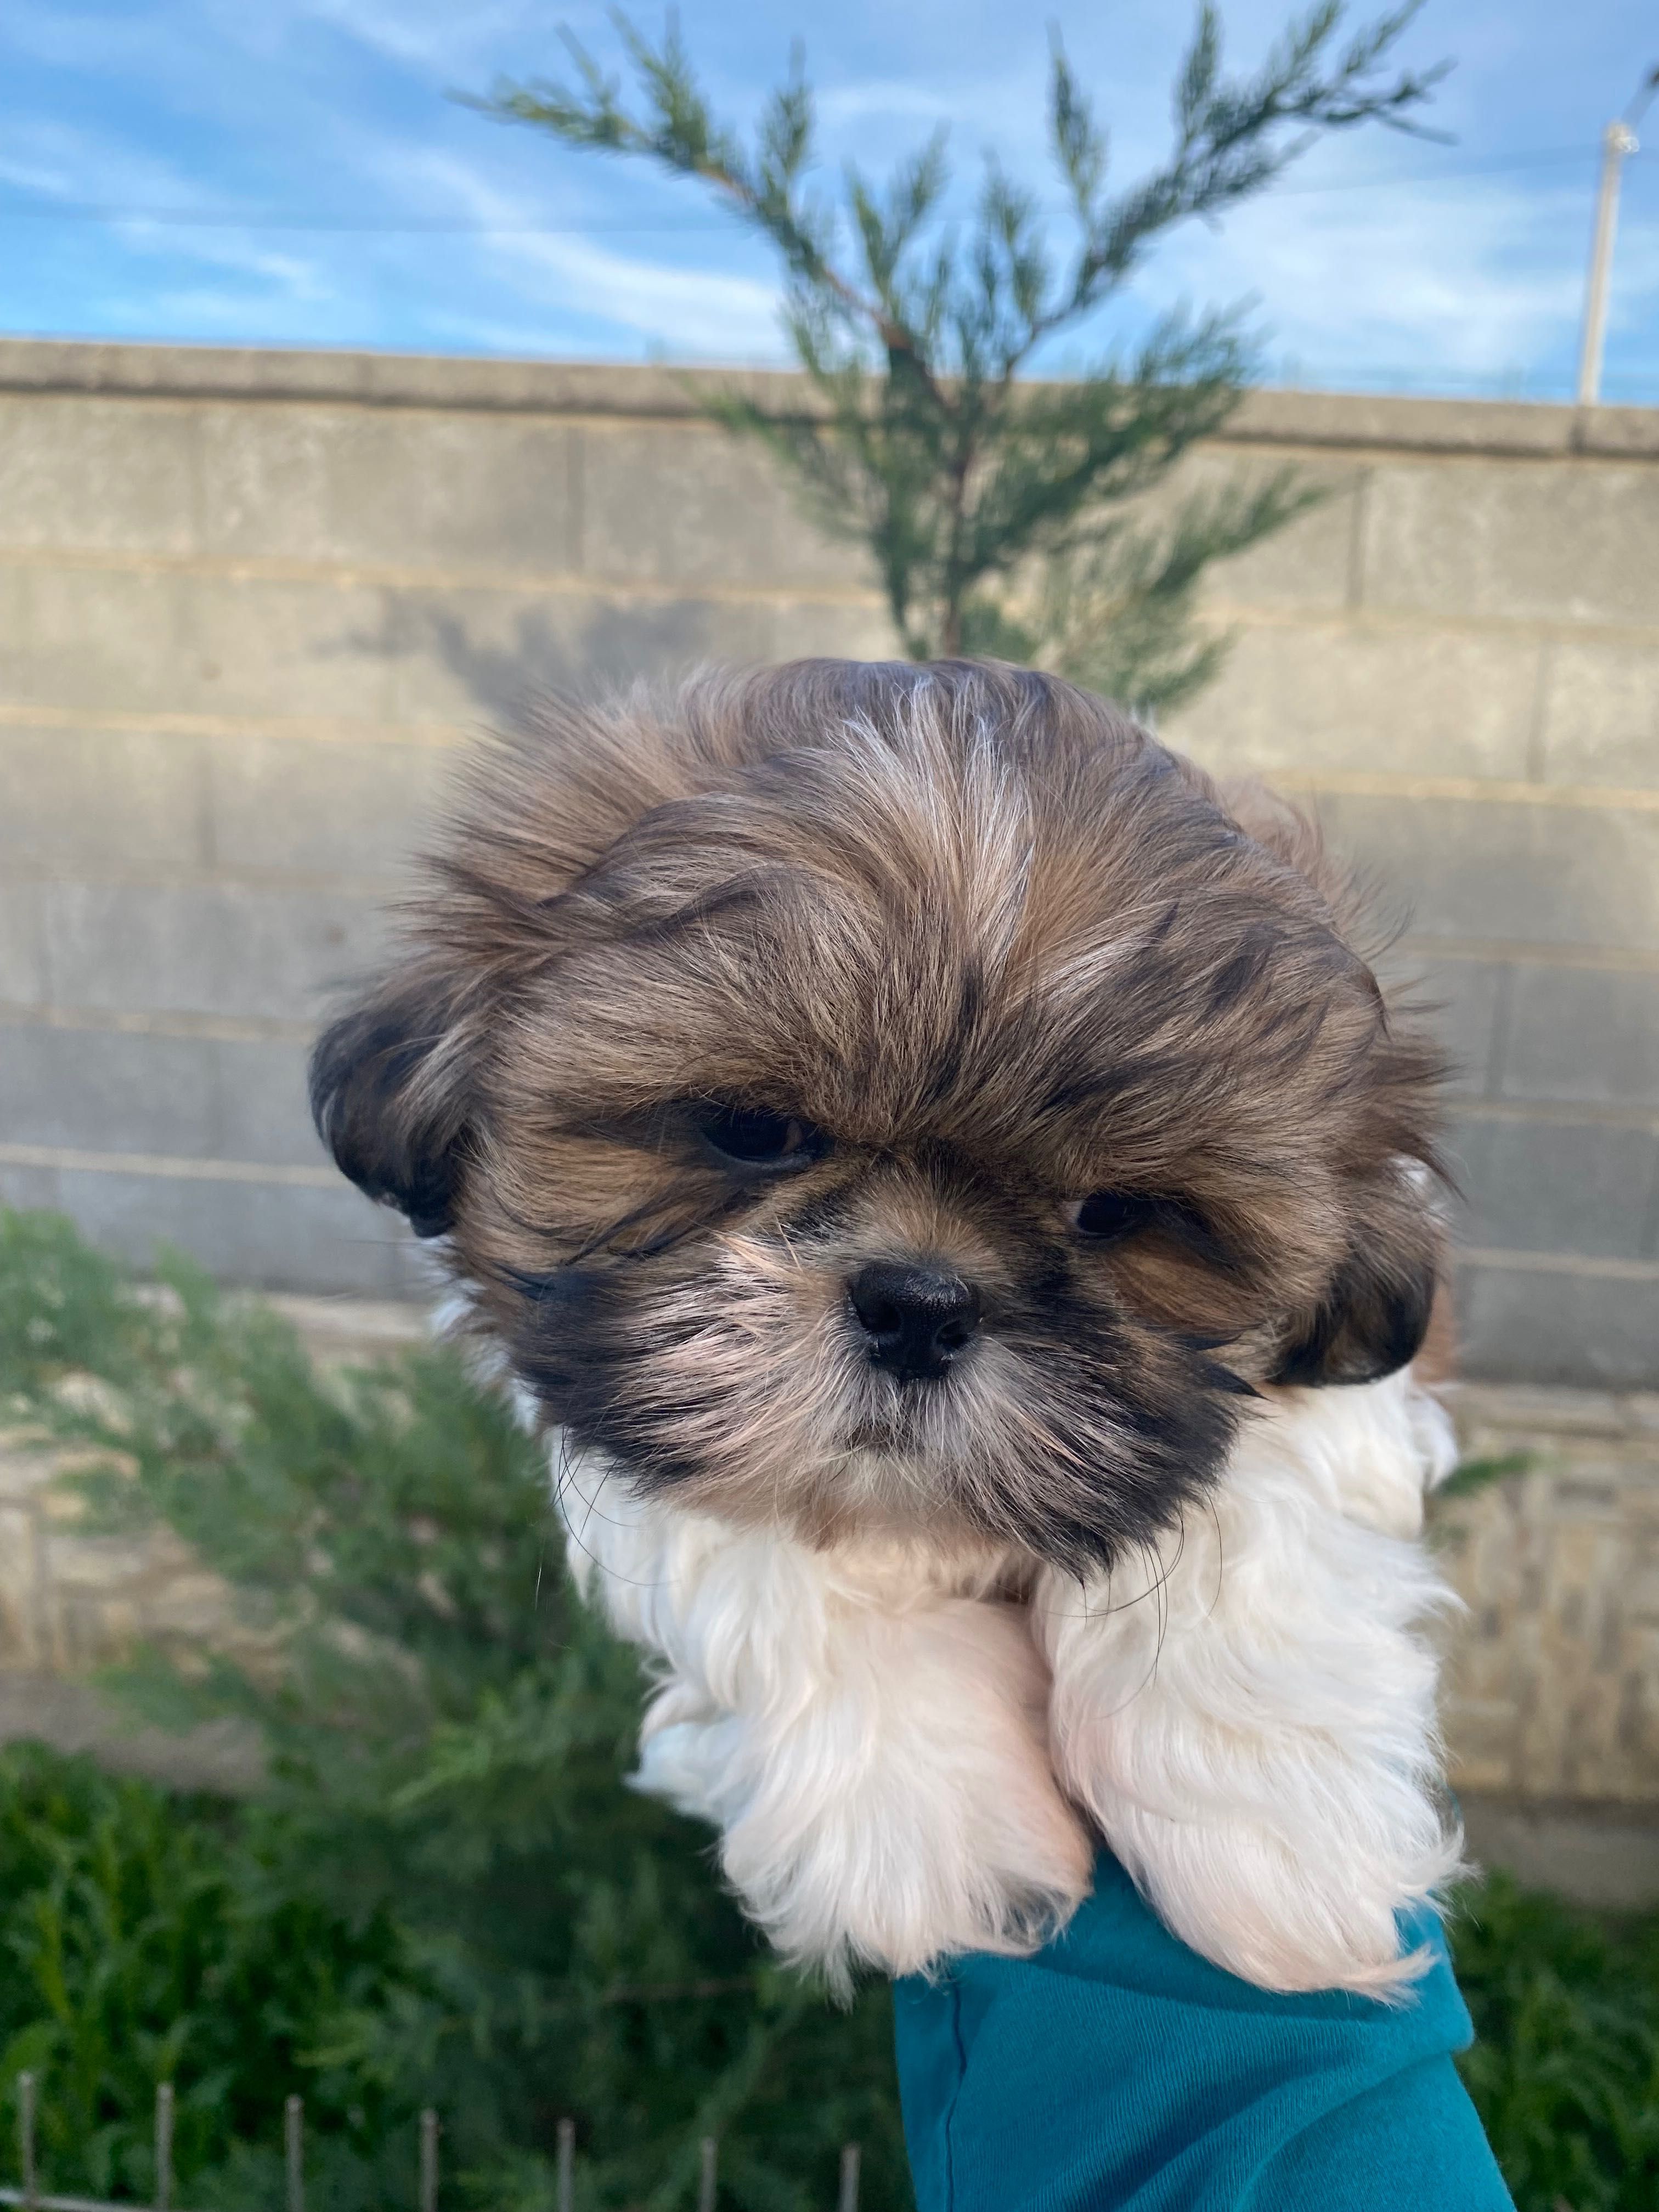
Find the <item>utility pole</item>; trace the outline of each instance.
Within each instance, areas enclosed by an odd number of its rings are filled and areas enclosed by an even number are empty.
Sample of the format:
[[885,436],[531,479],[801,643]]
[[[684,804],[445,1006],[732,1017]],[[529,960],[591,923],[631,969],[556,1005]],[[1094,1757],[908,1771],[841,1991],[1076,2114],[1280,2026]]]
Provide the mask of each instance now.
[[1620,179],[1624,158],[1639,149],[1635,125],[1659,88],[1659,65],[1650,70],[1624,116],[1608,124],[1603,135],[1603,157],[1587,289],[1577,387],[1577,404],[1585,408],[1599,404],[1613,248],[1616,228]]

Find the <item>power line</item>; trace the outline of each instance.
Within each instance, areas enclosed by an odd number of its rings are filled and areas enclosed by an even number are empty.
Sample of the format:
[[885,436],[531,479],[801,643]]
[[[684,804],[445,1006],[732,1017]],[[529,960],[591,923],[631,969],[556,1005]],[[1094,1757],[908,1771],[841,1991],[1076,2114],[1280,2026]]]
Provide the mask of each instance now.
[[0,221],[25,220],[71,223],[141,222],[177,228],[224,228],[375,234],[586,235],[605,233],[623,234],[714,231],[722,227],[718,219],[693,219],[681,222],[508,223],[449,217],[380,219],[155,208],[111,203],[62,203],[47,206],[0,207]]
[[[326,234],[530,236],[665,235],[712,233],[729,227],[729,218],[693,216],[677,222],[504,222],[463,217],[366,218],[255,210],[222,211],[105,202],[68,202],[0,207],[0,222],[32,221],[71,224],[147,223],[167,228],[257,229]],[[1344,191],[1377,191],[1589,160],[1595,149],[1577,146],[1545,149],[1431,170],[1278,186],[1275,197],[1310,196]]]

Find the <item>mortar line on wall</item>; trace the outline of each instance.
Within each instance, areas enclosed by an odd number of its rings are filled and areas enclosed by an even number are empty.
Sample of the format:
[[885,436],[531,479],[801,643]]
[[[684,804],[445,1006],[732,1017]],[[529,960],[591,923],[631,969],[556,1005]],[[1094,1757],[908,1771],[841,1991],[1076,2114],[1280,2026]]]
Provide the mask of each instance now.
[[[1289,459],[1328,459],[1334,453],[1380,467],[1403,460],[1409,463],[1429,462],[1437,467],[1523,469],[1527,467],[1643,470],[1653,466],[1659,446],[1573,446],[1438,443],[1425,439],[1394,441],[1360,434],[1322,436],[1288,430],[1255,433],[1224,430],[1194,443],[1196,450],[1234,449]],[[1644,408],[1643,415],[1659,414],[1659,409]]]
[[368,902],[393,901],[410,889],[410,877],[347,876],[328,872],[240,867],[216,870],[161,867],[125,869],[100,865],[91,871],[52,861],[9,856],[6,864],[11,882],[35,884],[86,883],[89,878],[100,887],[167,890],[224,890],[337,896]]
[[1556,643],[1659,649],[1659,623],[1574,620],[1537,612],[1498,615],[1467,611],[1442,614],[1431,607],[1372,603],[1359,609],[1304,605],[1278,605],[1218,595],[1205,600],[1201,612],[1217,624],[1245,623],[1258,629],[1320,634],[1338,639],[1380,635],[1496,640],[1532,647],[1542,636]]
[[299,584],[341,592],[377,591],[504,594],[530,599],[575,596],[645,604],[843,607],[885,610],[884,596],[865,586],[816,583],[732,582],[685,579],[592,575],[571,568],[554,570],[412,568],[369,560],[323,560],[69,547],[0,545],[0,567],[26,572],[180,577],[233,584]]
[[198,710],[161,709],[155,712],[0,702],[0,727],[70,729],[92,734],[198,737],[222,739],[231,748],[252,737],[306,744],[403,745],[446,750],[476,741],[489,726],[483,719],[474,725],[428,722],[389,724],[384,719],[357,720],[313,716],[260,716]]
[[1407,936],[1398,939],[1393,950],[1414,957],[1499,963],[1508,961],[1595,971],[1659,973],[1659,951],[1596,945],[1551,945],[1535,941]]
[[1454,1251],[1454,1261],[1459,1266],[1512,1270],[1522,1273],[1577,1276],[1585,1279],[1602,1279],[1659,1284],[1659,1261],[1632,1260],[1532,1251],[1525,1249],[1464,1247]]
[[1465,1094],[1449,1101],[1449,1109],[1462,1121],[1616,1129],[1659,1135],[1659,1111],[1646,1106],[1620,1107],[1563,1099],[1520,1100]]
[[342,1188],[342,1177],[333,1166],[258,1163],[149,1154],[87,1151],[60,1146],[0,1142],[0,1166],[50,1169],[63,1171],[124,1175],[173,1180],[257,1184],[284,1188]]
[[1261,768],[1253,771],[1277,787],[1334,795],[1415,799],[1419,799],[1626,813],[1659,811],[1659,788],[1536,783],[1510,780],[1386,774],[1323,769]]
[[0,1027],[52,1029],[75,1032],[137,1035],[202,1041],[240,1042],[309,1042],[316,1034],[315,1023],[260,1018],[227,1018],[176,1012],[127,1011],[88,1007],[30,1005],[0,1000]]

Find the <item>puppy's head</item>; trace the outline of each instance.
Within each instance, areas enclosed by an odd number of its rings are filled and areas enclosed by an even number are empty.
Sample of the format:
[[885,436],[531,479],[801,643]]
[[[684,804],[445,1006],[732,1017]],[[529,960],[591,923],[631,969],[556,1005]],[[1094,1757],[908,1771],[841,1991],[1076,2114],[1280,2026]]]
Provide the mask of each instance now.
[[1000,665],[816,663],[699,681],[672,703],[561,714],[482,763],[404,963],[319,1043],[312,1077],[318,1125],[345,1173],[445,1246],[547,1418],[617,1457],[641,1486],[730,1517],[775,1520],[816,1542],[870,1527],[1006,1541],[1080,1569],[1167,1525],[1214,1475],[1253,1389],[1364,1382],[1405,1364],[1422,1337],[1434,1284],[1431,1050],[1391,1018],[1306,825],[1253,798],[1228,807],[1207,779],[1103,704],[1051,678]]

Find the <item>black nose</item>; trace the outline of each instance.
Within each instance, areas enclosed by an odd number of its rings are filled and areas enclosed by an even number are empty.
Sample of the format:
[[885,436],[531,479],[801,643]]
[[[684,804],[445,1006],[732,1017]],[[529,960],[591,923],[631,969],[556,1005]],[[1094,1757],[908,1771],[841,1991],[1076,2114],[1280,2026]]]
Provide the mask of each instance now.
[[868,1340],[872,1362],[904,1381],[942,1376],[974,1334],[980,1320],[980,1298],[973,1286],[952,1274],[911,1262],[873,1262],[864,1267],[850,1284],[851,1304]]

